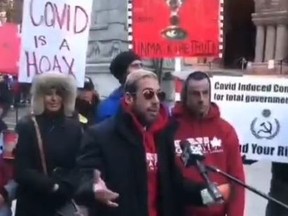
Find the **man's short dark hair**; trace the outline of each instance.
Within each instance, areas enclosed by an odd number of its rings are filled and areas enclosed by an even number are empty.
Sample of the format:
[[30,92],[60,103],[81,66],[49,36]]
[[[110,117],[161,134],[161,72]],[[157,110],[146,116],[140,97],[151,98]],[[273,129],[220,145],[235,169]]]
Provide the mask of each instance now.
[[209,83],[209,86],[211,86],[211,82],[210,77],[207,73],[200,71],[197,71],[190,73],[186,79],[184,83],[184,84],[181,94],[181,102],[184,104],[186,104],[188,91],[188,84],[190,80],[201,81],[199,80],[207,79]]

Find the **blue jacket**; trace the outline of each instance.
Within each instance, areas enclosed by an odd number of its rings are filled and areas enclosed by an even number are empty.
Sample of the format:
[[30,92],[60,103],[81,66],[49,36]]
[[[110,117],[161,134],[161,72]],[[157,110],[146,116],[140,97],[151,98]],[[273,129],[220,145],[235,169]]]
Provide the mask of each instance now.
[[109,96],[109,97],[102,101],[98,107],[97,112],[96,119],[96,123],[98,123],[110,117],[115,115],[118,111],[120,107],[121,103],[121,99],[123,96],[124,95],[123,88],[121,85],[120,87],[114,90]]

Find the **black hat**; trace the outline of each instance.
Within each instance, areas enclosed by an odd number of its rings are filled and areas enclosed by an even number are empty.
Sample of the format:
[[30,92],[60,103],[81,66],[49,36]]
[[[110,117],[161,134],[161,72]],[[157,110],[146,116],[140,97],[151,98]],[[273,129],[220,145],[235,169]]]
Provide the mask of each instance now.
[[84,81],[84,85],[83,88],[79,88],[82,90],[86,90],[90,91],[94,90],[94,84],[91,78],[89,77],[85,77]]
[[137,60],[141,60],[140,56],[139,56],[135,53],[132,51],[124,51],[126,52],[122,52],[115,57],[112,61],[110,65],[110,71],[112,75],[120,81],[121,81],[124,75],[125,75],[129,65],[134,61]]

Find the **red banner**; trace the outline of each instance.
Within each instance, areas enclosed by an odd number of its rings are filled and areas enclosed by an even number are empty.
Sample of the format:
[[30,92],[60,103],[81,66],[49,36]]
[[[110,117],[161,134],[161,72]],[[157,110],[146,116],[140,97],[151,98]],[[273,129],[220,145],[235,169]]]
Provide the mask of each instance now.
[[133,48],[136,53],[143,57],[152,58],[172,58],[177,56],[184,57],[218,57],[220,53],[219,47],[220,31],[220,0],[133,0],[132,14],[133,42]]
[[0,73],[3,74],[18,75],[18,64],[20,53],[20,41],[21,39],[19,35],[18,26],[17,24],[7,23],[0,27]]

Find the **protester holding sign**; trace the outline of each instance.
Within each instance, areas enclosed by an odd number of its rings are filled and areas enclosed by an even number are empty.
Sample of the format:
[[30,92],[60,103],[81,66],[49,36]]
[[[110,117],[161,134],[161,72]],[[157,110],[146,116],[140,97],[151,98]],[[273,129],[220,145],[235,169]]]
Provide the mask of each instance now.
[[[205,164],[217,167],[243,181],[244,181],[244,173],[239,148],[239,142],[234,128],[226,121],[220,117],[220,112],[218,107],[215,103],[211,103],[211,85],[209,76],[201,71],[196,71],[188,76],[184,84],[181,97],[181,102],[176,105],[173,111],[173,114],[179,124],[175,137],[175,147],[178,163],[181,168],[184,175],[185,176],[199,183],[203,183],[204,180],[197,168],[185,168],[180,158],[182,151],[180,144],[181,141],[186,140],[195,147],[199,148],[201,152],[206,156]],[[186,211],[186,216],[190,216],[194,215],[201,216],[243,216],[244,212],[244,188],[229,183],[227,179],[214,173],[210,176],[214,182],[218,184],[227,184],[226,190],[223,194],[226,202],[222,205],[208,208],[203,208],[189,207]]]
[[16,130],[19,134],[15,158],[16,180],[19,185],[17,196],[16,216],[54,216],[60,210],[72,203],[71,199],[73,195],[76,181],[75,178],[74,168],[76,163],[76,155],[80,145],[82,134],[82,128],[79,122],[72,118],[74,111],[77,90],[75,80],[73,77],[57,72],[48,72],[35,77],[32,84],[32,114],[24,117],[17,123]]

